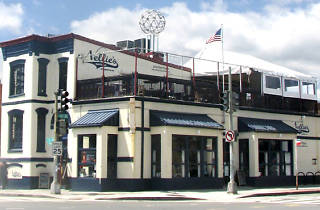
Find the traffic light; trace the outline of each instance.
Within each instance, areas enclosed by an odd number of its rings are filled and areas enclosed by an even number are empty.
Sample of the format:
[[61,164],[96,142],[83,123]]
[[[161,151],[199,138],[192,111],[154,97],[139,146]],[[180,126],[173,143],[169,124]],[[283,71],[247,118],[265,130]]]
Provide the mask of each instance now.
[[232,92],[232,102],[233,108],[236,107],[238,107],[240,105],[239,100],[239,94],[235,92]]
[[68,134],[68,122],[64,119],[59,119],[58,122],[58,133],[60,137],[64,136]]
[[60,103],[60,112],[63,112],[69,109],[68,103],[71,101],[66,97],[70,94],[66,91],[62,91],[60,95],[61,96]]
[[220,93],[220,97],[222,108],[225,112],[226,111],[229,109],[229,92],[227,91],[222,91],[224,92]]

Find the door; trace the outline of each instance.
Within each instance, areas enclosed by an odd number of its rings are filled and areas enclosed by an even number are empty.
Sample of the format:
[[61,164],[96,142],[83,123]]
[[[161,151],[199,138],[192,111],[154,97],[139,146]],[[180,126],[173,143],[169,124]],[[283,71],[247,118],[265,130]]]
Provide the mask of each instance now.
[[107,153],[107,178],[117,178],[117,135],[108,134],[108,143],[107,148],[108,146]]
[[249,177],[249,140],[247,139],[240,139],[239,142],[239,175],[241,175],[245,177]]

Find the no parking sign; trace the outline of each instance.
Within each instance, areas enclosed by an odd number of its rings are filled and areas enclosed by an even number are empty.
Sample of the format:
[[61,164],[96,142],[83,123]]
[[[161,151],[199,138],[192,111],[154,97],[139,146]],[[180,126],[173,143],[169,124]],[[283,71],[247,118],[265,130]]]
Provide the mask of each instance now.
[[228,130],[227,132],[226,130],[225,137],[225,138],[227,142],[234,142],[235,140],[235,132],[232,130]]

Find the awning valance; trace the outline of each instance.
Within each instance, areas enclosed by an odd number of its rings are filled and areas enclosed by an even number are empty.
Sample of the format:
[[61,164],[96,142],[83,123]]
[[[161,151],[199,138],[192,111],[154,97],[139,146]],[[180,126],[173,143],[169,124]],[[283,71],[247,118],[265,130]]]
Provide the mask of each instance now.
[[70,127],[72,128],[85,127],[92,127],[111,126],[119,126],[119,110],[117,109],[113,109],[111,110],[96,110],[88,111],[88,113],[81,117],[73,123],[72,123]]
[[249,131],[260,132],[279,133],[297,133],[297,130],[283,122],[284,121],[278,120],[263,119],[251,118],[239,117],[238,120],[238,128],[239,132],[251,132]]
[[208,128],[223,129],[223,126],[215,121],[211,118],[205,114],[194,114],[186,113],[170,112],[164,111],[150,110],[150,125],[153,126],[174,126],[191,127]]

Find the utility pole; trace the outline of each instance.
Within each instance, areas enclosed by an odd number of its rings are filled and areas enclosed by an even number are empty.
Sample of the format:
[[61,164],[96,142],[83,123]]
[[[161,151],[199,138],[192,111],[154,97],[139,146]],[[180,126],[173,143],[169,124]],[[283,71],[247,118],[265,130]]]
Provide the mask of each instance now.
[[[228,184],[228,188],[227,191],[228,193],[237,194],[237,186],[235,180],[235,171],[234,162],[233,147],[234,141],[229,142],[230,146],[229,148],[230,150],[230,180]],[[228,82],[229,100],[229,129],[230,131],[234,131],[233,128],[233,115],[232,117],[233,111],[233,101],[232,86],[232,82],[231,67],[229,67]]]
[[[58,172],[59,168],[58,157],[57,155],[54,155],[54,161],[53,159],[54,167],[54,172],[53,181],[50,187],[50,190],[51,194],[61,194],[61,187],[59,182],[58,181]],[[58,97],[59,93],[57,92],[54,93],[55,97],[55,113],[54,130],[54,140],[53,144],[56,142],[58,142],[58,134],[57,130],[58,116]]]

